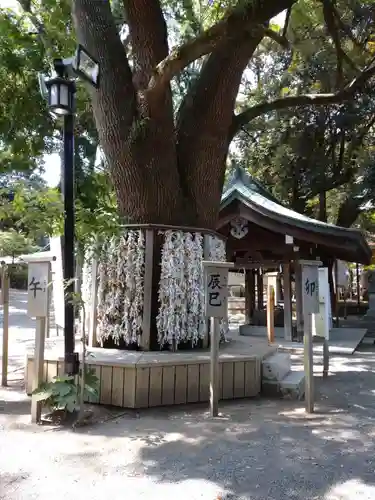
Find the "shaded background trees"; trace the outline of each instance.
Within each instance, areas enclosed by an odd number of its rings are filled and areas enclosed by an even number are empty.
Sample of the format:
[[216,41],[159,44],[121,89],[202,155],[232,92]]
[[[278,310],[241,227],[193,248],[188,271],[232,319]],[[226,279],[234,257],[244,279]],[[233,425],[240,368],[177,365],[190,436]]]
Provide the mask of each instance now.
[[[225,169],[225,160],[231,139],[240,130],[233,153],[281,199],[296,210],[346,225],[353,224],[362,207],[371,207],[374,189],[372,129],[374,112],[374,101],[371,83],[373,51],[373,2],[284,1],[276,10],[271,1],[260,14],[258,2],[189,2],[177,0],[154,1],[142,12],[130,1],[115,0],[104,24],[93,13],[91,20],[106,36],[110,32],[117,49],[102,54],[103,88],[112,105],[112,114],[97,115],[95,124],[92,109],[105,94],[90,96],[81,85],[77,96],[76,161],[78,231],[84,236],[93,231],[100,220],[110,231],[117,223],[116,206],[119,199],[122,218],[140,221],[147,218],[169,223],[176,215],[180,222],[214,226]],[[43,171],[45,154],[60,150],[58,125],[51,120],[38,90],[37,71],[48,72],[52,56],[69,55],[74,50],[75,38],[68,2],[49,0],[42,2],[20,2],[22,8],[18,13],[2,10],[0,14],[0,97],[0,166],[4,189],[12,190],[16,181],[20,201],[20,180],[29,182],[30,176]],[[120,100],[109,94],[105,81],[114,83],[113,71],[122,71],[125,66],[129,71],[119,92],[126,92]],[[331,94],[318,108],[315,101],[292,101],[287,99],[315,93]],[[287,25],[260,27],[285,6]],[[242,123],[232,116],[266,103],[271,105],[244,118]],[[76,1],[77,16],[87,14],[91,3]],[[101,51],[97,41],[80,32],[93,52]],[[36,196],[46,196],[41,183],[32,187]],[[105,159],[97,161],[100,136]],[[57,213],[52,213],[50,226],[59,227]],[[345,94],[349,82],[357,79],[358,86]],[[230,29],[221,30],[229,16],[234,21]],[[112,126],[111,141],[104,135]],[[185,43],[180,53],[171,49]],[[155,66],[163,59],[163,65],[154,73]],[[111,184],[114,179],[116,184],[116,198]]]
[[[238,150],[237,154],[250,171],[269,187],[278,198],[299,212],[306,213],[323,221],[327,220],[348,227],[356,222],[360,224],[366,220],[359,217],[363,210],[371,212],[375,193],[373,128],[375,121],[375,96],[371,86],[366,86],[362,95],[358,95],[351,101],[324,107],[274,111],[258,118],[242,129],[237,142]],[[365,5],[358,2],[337,2],[333,12],[327,11],[324,1],[321,10],[312,8],[313,2],[304,0],[295,6],[288,27],[288,38],[293,41],[294,50],[288,53],[278,49],[270,62],[266,45],[259,49],[251,64],[256,86],[252,86],[247,95],[251,102],[257,103],[265,100],[302,93],[333,92],[342,88],[343,82],[354,78],[367,57],[373,57],[374,9],[372,3]]]

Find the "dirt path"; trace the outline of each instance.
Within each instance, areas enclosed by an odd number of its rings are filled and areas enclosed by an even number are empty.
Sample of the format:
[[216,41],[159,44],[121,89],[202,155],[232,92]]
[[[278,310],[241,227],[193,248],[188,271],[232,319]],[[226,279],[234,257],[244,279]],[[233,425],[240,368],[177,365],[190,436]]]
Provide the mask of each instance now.
[[[0,390],[0,498],[10,500],[67,500],[102,500],[108,497],[112,500],[162,499],[167,500],[223,499],[274,500],[362,500],[375,498],[375,351],[367,350],[348,357],[336,357],[332,360],[330,378],[323,382],[317,377],[318,404],[314,415],[306,416],[301,402],[261,400],[250,400],[220,405],[222,417],[214,421],[208,418],[205,408],[199,407],[132,412],[103,424],[77,430],[54,430],[29,425],[29,401],[15,384],[7,390]],[[321,372],[320,359],[316,359],[317,373]],[[28,333],[19,333],[20,340],[27,338]]]

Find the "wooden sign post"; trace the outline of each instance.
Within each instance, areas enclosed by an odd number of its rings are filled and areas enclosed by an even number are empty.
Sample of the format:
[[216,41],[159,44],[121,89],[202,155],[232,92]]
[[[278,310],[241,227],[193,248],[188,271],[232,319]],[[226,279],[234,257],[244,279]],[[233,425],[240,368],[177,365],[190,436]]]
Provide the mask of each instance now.
[[300,261],[302,268],[302,286],[304,326],[304,359],[305,381],[305,408],[308,413],[313,413],[314,409],[314,386],[313,363],[312,325],[312,315],[319,313],[319,275],[318,273],[319,267],[322,263],[318,261]]
[[274,343],[274,320],[275,294],[274,287],[271,285],[268,286],[267,295],[267,331],[268,343],[270,344]]
[[7,386],[8,382],[8,359],[9,337],[9,275],[8,268],[5,264],[1,268],[1,288],[0,303],[3,307],[3,328],[2,351],[2,369],[1,386]]
[[218,417],[219,388],[219,352],[220,330],[220,319],[227,318],[228,308],[228,274],[229,270],[235,264],[226,262],[219,262],[203,261],[205,286],[205,308],[207,318],[211,318],[210,372],[210,413],[211,417]]
[[[34,367],[32,385],[33,391],[38,388],[43,381],[44,351],[46,324],[46,320],[48,312],[48,281],[50,273],[50,266],[49,262],[40,262],[36,263],[29,263],[28,272],[28,315],[36,319],[35,351],[34,354]],[[41,416],[41,402],[36,401],[32,395],[31,416],[32,423],[39,423]]]

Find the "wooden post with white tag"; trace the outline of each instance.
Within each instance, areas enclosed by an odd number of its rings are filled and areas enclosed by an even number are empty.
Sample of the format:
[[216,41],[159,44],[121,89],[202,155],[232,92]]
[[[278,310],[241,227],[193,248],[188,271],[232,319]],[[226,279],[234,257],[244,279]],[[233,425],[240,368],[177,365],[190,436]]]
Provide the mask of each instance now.
[[2,371],[1,384],[4,388],[8,383],[8,359],[9,351],[8,353],[9,345],[9,285],[9,273],[8,266],[4,264],[1,268],[1,290],[0,303],[3,307],[3,327],[2,350]]
[[305,408],[308,413],[313,413],[314,409],[314,385],[313,362],[312,324],[312,315],[319,313],[319,266],[323,264],[319,261],[310,261],[300,260],[299,262],[302,267],[302,297],[304,324],[304,359],[305,381]]
[[275,291],[273,285],[268,285],[267,294],[267,331],[268,343],[270,344],[274,343],[275,339],[274,322],[275,324],[275,311],[274,313],[275,305]]
[[[37,262],[35,263],[29,263],[28,270],[28,315],[33,318],[36,318],[36,324],[35,345],[33,371],[32,386],[33,391],[38,388],[43,381],[44,355],[46,324],[46,320],[48,312],[48,282],[50,274],[50,262]],[[42,403],[36,400],[35,396],[32,396],[31,415],[32,423],[39,423],[41,418]]]
[[233,267],[234,263],[223,262],[203,261],[205,290],[205,309],[207,318],[211,318],[210,339],[210,412],[211,417],[218,417],[219,388],[219,353],[220,331],[220,319],[227,318],[228,310],[228,275],[229,269]]

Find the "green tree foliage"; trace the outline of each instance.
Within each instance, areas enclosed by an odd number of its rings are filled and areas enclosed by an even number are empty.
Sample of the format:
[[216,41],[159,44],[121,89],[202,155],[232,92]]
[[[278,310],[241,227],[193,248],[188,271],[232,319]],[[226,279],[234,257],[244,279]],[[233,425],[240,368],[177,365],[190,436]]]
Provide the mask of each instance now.
[[[368,178],[372,163],[369,147],[365,153],[363,145],[368,140],[373,102],[367,82],[372,74],[372,2],[314,0],[284,1],[276,9],[268,1],[262,6],[274,14],[287,7],[287,29],[270,24],[261,36],[257,19],[263,19],[257,2],[232,0],[201,2],[193,0],[153,0],[147,11],[133,10],[133,1],[112,0],[112,19],[120,34],[127,60],[120,68],[115,60],[116,53],[108,50],[102,62],[103,78],[114,82],[127,65],[134,74],[123,99],[113,103],[113,120],[119,123],[116,137],[103,146],[108,162],[103,173],[95,170],[95,157],[98,144],[97,125],[102,137],[106,137],[108,126],[93,120],[91,105],[98,96],[94,93],[89,96],[83,85],[78,85],[76,137],[77,208],[81,234],[85,234],[98,220],[118,222],[114,214],[116,204],[107,171],[116,182],[116,195],[123,215],[135,210],[131,194],[141,187],[128,184],[145,168],[154,192],[157,188],[150,175],[163,167],[164,180],[156,184],[186,197],[185,204],[193,210],[183,220],[201,218],[204,224],[212,224],[212,215],[203,217],[198,207],[207,206],[206,214],[215,214],[230,139],[241,129],[239,146],[252,170],[274,189],[276,194],[299,210],[314,212],[317,196],[337,190],[344,202],[349,191],[363,197],[363,188],[354,180],[358,173]],[[75,37],[70,14],[70,2],[53,0],[30,2],[23,0],[21,13],[15,14],[1,9],[0,62],[6,69],[0,76],[3,106],[0,110],[0,154],[9,159],[0,166],[0,172],[25,170],[42,165],[42,154],[59,147],[58,124],[52,122],[39,95],[36,74],[38,70],[47,72],[53,56],[70,55],[74,50]],[[194,198],[199,189],[186,184],[202,177],[198,166],[190,167],[189,162],[203,164],[209,178],[221,180],[200,201]],[[168,165],[163,155],[167,148],[159,136],[150,136],[150,127],[171,134],[170,145],[177,136],[177,165]],[[164,123],[159,124],[147,115],[151,108],[160,121],[169,103],[164,94],[170,83],[173,93],[174,130],[168,132]],[[147,210],[137,206],[143,217],[167,217],[179,211],[160,208],[151,202]],[[183,151],[184,137],[194,137],[197,153]],[[162,21],[168,28],[169,55],[161,45]],[[318,102],[304,99],[304,94],[331,94]],[[89,3],[74,1],[73,5],[89,14]],[[237,116],[232,119],[232,101],[238,86],[241,81],[235,108]],[[164,195],[147,193],[146,200],[163,199]],[[180,185],[172,187],[174,172],[177,167]],[[146,64],[148,56],[155,67],[164,57],[156,72]],[[99,49],[99,40],[89,42],[95,54]],[[19,100],[11,99],[16,81]],[[140,90],[138,102],[148,104],[138,108],[134,96]],[[141,93],[155,76],[156,80],[146,93]],[[354,90],[348,91],[348,82],[355,79]],[[24,103],[25,111],[21,117],[18,103]],[[198,106],[198,95],[207,95]],[[211,143],[209,157],[203,150]],[[241,54],[240,61],[236,59],[235,47]],[[215,71],[205,71],[212,62]],[[13,116],[11,129],[5,126]],[[198,123],[203,111],[208,115]],[[176,196],[165,196],[171,203]],[[147,40],[142,40],[143,32],[148,34]],[[312,105],[327,104],[319,109]],[[117,150],[109,151],[116,142]],[[91,32],[97,33],[98,23]]]
[[50,235],[61,232],[62,218],[62,202],[61,195],[58,189],[48,188],[44,183],[39,180],[25,181],[24,180],[13,184],[11,189],[12,195],[9,200],[9,188],[3,190],[3,201],[0,207],[0,224],[3,229],[16,229],[32,239],[36,240],[46,235]]
[[6,256],[15,257],[25,254],[31,253],[36,251],[37,249],[32,239],[26,237],[25,235],[14,230],[9,230],[7,231],[0,231],[0,257]]
[[[61,187],[48,188],[38,175],[44,171],[44,158],[46,154],[59,152],[62,146],[61,123],[51,117],[39,89],[38,73],[49,74],[53,57],[70,55],[75,49],[75,40],[72,30],[70,10],[68,3],[48,0],[41,3],[20,2],[23,8],[16,11],[0,8],[0,205],[0,225],[2,229],[15,229],[36,240],[45,235],[61,232],[63,225]],[[77,109],[75,129],[75,158],[77,233],[81,240],[101,225],[105,228],[112,223],[116,212],[113,191],[106,172],[96,167],[98,140],[91,109],[85,87],[80,85],[77,94]]]
[[45,106],[39,92],[37,76],[37,69],[44,70],[45,63],[39,43],[35,39],[34,35],[29,34],[30,27],[23,17],[9,11],[0,10],[0,173],[8,173],[32,170],[40,165],[41,155],[51,150],[51,140],[53,133],[52,122],[45,110]]
[[[238,143],[244,164],[271,189],[277,197],[298,211],[347,226],[352,225],[363,208],[368,207],[375,198],[375,168],[373,144],[373,128],[375,121],[375,94],[370,86],[366,93],[349,102],[338,103],[329,107],[275,110],[261,116],[243,128]],[[327,2],[322,2],[321,9],[314,9],[315,2],[304,0],[294,7],[288,25],[288,38],[293,41],[294,50],[287,54],[279,48],[274,55],[270,64],[268,47],[264,45],[260,47],[251,65],[256,81],[247,91],[247,103],[261,103],[267,100],[319,92],[328,93],[343,89],[344,83],[353,79],[373,51],[371,41],[374,30],[372,19],[373,5],[354,2],[349,6],[346,2],[337,2],[333,10],[327,10]]]

